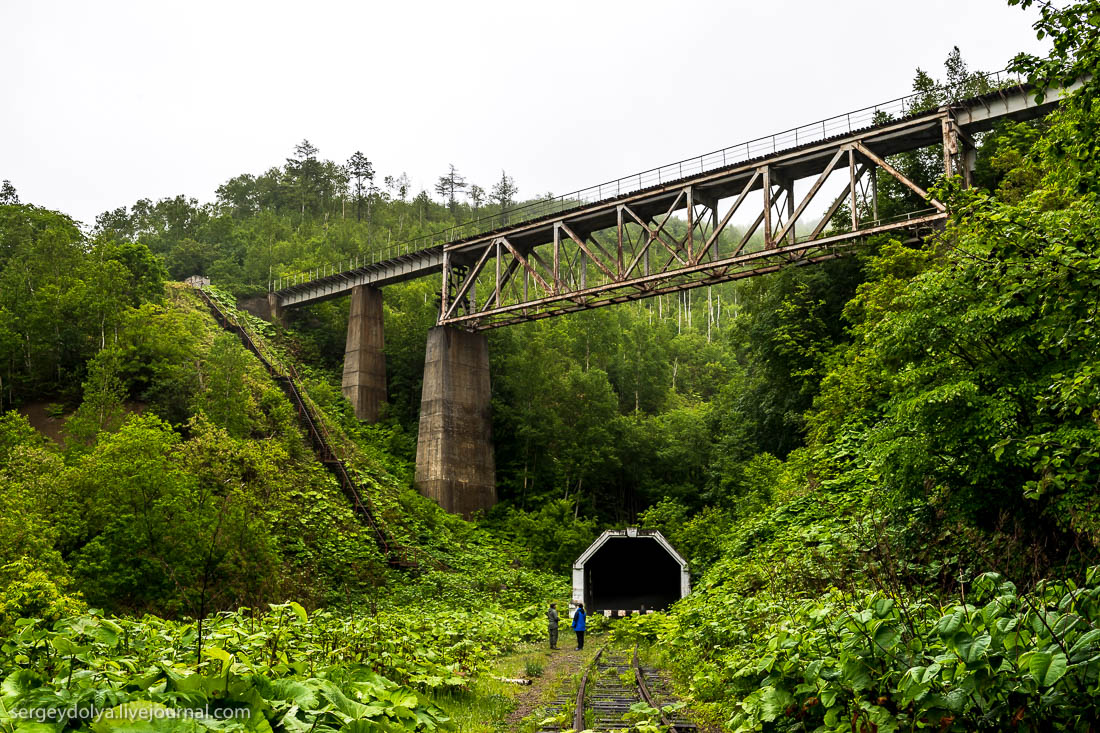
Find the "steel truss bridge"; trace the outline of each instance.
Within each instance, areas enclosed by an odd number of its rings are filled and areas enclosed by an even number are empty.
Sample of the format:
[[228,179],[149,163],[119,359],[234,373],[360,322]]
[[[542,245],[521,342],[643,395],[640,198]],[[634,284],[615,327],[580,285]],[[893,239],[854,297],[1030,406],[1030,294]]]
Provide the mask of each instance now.
[[[918,235],[941,225],[947,217],[946,207],[888,162],[891,155],[941,146],[945,175],[960,174],[969,186],[974,159],[974,134],[990,129],[997,119],[1028,119],[1043,115],[1073,88],[1052,90],[1038,103],[1029,89],[1016,85],[931,110],[906,114],[904,99],[891,120],[885,106],[870,108],[633,176],[445,231],[429,240],[409,243],[391,256],[273,284],[271,296],[277,308],[292,307],[347,294],[360,284],[375,287],[442,272],[440,324],[476,331],[754,276],[835,258],[866,236],[893,232]],[[876,182],[882,174],[894,179],[926,204],[919,210],[891,219],[878,218]],[[836,215],[843,207],[848,211],[842,222]]]

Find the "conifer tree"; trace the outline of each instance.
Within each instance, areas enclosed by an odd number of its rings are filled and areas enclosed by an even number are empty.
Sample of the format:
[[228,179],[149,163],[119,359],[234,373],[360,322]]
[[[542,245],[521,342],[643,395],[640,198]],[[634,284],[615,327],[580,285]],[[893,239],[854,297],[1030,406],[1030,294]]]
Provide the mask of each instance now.
[[455,166],[450,163],[448,174],[440,177],[435,187],[436,193],[440,195],[445,201],[452,214],[456,213],[457,202],[456,198],[458,193],[465,189],[467,185],[465,178],[459,174]]
[[15,188],[9,180],[5,179],[0,186],[0,205],[18,205],[20,201]]
[[[373,182],[375,173],[372,164],[361,151],[356,151],[348,160],[347,169],[348,173],[355,181],[356,211],[357,221],[361,221],[364,181],[370,186]],[[386,180],[391,180],[388,176]]]
[[490,195],[490,199],[498,204],[502,212],[515,204],[515,196],[519,191],[513,180],[503,169],[501,179],[493,186]]

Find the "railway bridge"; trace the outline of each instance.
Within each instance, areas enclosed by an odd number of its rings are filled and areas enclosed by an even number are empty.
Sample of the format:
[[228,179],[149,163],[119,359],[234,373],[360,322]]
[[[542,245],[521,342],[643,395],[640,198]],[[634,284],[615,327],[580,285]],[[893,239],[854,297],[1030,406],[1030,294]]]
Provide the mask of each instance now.
[[[415,474],[418,489],[449,511],[467,516],[495,504],[495,471],[490,429],[490,378],[486,329],[769,273],[785,267],[809,265],[835,258],[869,235],[896,232],[918,237],[947,218],[946,207],[889,163],[890,155],[940,146],[946,176],[959,174],[969,186],[975,162],[975,134],[989,130],[998,119],[1030,120],[1046,113],[1074,88],[1051,90],[1038,102],[1029,89],[998,76],[989,82],[994,91],[929,110],[914,110],[915,97],[905,97],[507,211],[391,248],[371,257],[272,282],[268,298],[274,318],[285,310],[336,297],[351,296],[342,386],[360,420],[376,421],[386,394],[382,300],[383,287],[410,279],[441,274],[440,316],[427,341]],[[924,203],[901,217],[879,218],[876,181],[892,177]]]

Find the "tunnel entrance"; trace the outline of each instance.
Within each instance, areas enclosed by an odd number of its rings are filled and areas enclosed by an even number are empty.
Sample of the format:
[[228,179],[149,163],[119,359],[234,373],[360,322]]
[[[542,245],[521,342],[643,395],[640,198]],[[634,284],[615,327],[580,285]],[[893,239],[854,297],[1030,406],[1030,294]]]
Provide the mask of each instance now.
[[653,610],[662,610],[688,593],[689,577],[685,561],[657,531],[631,530],[610,530],[602,534],[574,564],[574,604],[583,601],[589,613]]

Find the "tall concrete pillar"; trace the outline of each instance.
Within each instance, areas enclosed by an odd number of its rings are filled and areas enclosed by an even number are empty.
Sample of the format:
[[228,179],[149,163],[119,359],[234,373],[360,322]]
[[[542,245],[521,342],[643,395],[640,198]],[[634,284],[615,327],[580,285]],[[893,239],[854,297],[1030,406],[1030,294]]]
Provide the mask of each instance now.
[[491,441],[490,382],[487,337],[482,333],[473,333],[438,325],[429,332],[426,352],[416,462],[415,481],[421,493],[434,500],[447,511],[468,517],[480,510],[486,510],[496,503],[494,454]]
[[270,291],[267,295],[268,310],[270,315],[270,320],[272,323],[281,324],[283,323],[282,318],[283,313],[277,295]]
[[356,416],[360,421],[375,422],[379,419],[381,406],[387,398],[383,327],[382,294],[380,290],[366,286],[357,286],[352,289],[342,382],[342,391],[354,407]]

